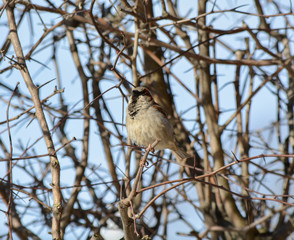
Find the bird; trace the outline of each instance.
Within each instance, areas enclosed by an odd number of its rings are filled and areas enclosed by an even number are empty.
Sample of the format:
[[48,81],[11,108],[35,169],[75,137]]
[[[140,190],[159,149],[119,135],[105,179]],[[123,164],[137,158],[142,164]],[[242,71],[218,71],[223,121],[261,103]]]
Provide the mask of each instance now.
[[178,146],[178,144],[176,141],[173,126],[169,121],[167,115],[160,105],[155,102],[149,90],[145,87],[137,87],[132,89],[132,92],[128,104],[126,118],[126,125],[128,136],[135,144],[139,146],[148,147],[157,140],[160,142],[155,146],[155,150],[160,150],[167,149],[171,150],[177,161],[181,161],[191,156]]

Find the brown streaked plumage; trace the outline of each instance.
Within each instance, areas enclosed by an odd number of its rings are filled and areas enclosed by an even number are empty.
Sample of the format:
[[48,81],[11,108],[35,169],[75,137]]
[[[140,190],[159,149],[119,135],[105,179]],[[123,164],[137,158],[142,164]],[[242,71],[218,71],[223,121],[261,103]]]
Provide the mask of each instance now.
[[148,89],[144,87],[137,87],[132,90],[132,94],[129,100],[127,111],[126,124],[128,135],[131,140],[138,145],[146,147],[151,144],[157,140],[160,140],[159,144],[154,148],[159,150],[166,149],[170,149],[178,160],[182,160],[186,158],[190,157],[186,152],[179,148],[176,142],[173,128],[169,121],[165,112],[154,100]]

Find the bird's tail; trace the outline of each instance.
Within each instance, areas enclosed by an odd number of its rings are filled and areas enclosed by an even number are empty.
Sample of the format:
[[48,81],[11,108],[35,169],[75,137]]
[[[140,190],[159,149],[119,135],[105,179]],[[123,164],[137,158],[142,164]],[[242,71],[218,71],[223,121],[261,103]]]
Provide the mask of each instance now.
[[181,149],[177,149],[176,151],[172,151],[172,152],[174,155],[177,161],[183,161],[183,160],[191,157],[190,155],[183,150]]

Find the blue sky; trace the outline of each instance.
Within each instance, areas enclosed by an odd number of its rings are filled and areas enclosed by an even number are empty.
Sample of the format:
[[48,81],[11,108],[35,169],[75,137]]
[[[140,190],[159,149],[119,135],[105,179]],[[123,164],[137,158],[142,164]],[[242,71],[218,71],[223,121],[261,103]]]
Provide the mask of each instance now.
[[[81,84],[70,53],[67,39],[65,38],[58,42],[57,62],[60,68],[60,75],[64,91],[62,95],[72,112],[82,110],[82,100]],[[45,44],[39,47],[33,57],[46,66],[32,61],[27,62],[31,75],[35,84],[40,85],[50,80],[55,79],[40,90],[40,98],[42,99],[51,94],[57,84],[55,68],[51,60],[52,54],[52,46],[47,47],[52,41],[52,34],[44,40]],[[275,121],[276,101],[269,89],[265,88],[255,95],[251,114],[255,117],[251,123],[251,131],[260,129]],[[221,109],[232,109],[222,115],[219,122],[222,123],[233,113],[235,106],[232,84],[225,85],[234,80],[235,67],[227,65],[217,65],[219,87],[226,86],[220,92]],[[28,146],[41,136],[38,122],[26,116],[26,120],[16,127],[11,128],[14,156],[18,156],[23,152],[19,145]],[[38,16],[32,12],[33,31],[29,26],[31,22],[27,17],[23,20],[18,32],[25,55],[43,32],[43,27]],[[249,27],[257,27],[258,21],[257,17],[238,15],[237,20],[233,13],[209,15],[207,22],[212,23],[215,28],[228,29],[240,27],[244,18]],[[110,180],[107,170],[108,169],[104,157],[100,155],[102,148],[100,138],[97,134],[96,123],[91,122],[91,140],[89,160],[92,165],[98,167],[98,171],[106,180]],[[185,91],[175,80],[171,78],[171,86],[175,95],[176,106],[179,113],[195,105],[196,101],[192,96],[188,95]],[[105,99],[109,100],[108,103],[116,121],[121,122],[126,102],[123,103],[120,93],[116,88],[105,94]],[[182,59],[172,67],[172,71],[194,92],[194,78],[191,66],[186,60]],[[19,89],[21,93],[30,96],[19,72],[15,70],[0,75],[0,81],[13,88],[20,82]],[[61,150],[59,157],[62,170],[61,181],[63,186],[71,186],[74,178],[71,161],[62,155]],[[82,120],[74,120],[69,123],[66,129],[69,134],[69,138],[75,137],[79,140],[73,144],[77,149],[77,153],[81,156],[81,147],[80,140],[82,136]],[[222,9],[229,9],[247,3],[239,11],[256,13],[251,1],[231,1],[216,1],[215,10]],[[223,41],[237,49],[244,49],[244,38],[249,36],[245,33],[237,35],[220,37]],[[181,16],[185,16],[189,11],[188,18],[197,16],[196,1],[191,6],[191,1],[181,0],[179,3]],[[199,219],[195,220],[195,213],[189,204],[184,204],[182,211],[186,215],[190,216],[195,228],[201,232]],[[183,224],[176,223],[170,225],[168,229],[170,236],[176,236],[176,232],[186,232],[190,230]],[[13,171],[13,178],[15,183],[23,184],[27,181],[22,170],[15,167]],[[2,46],[9,30],[5,25],[7,21],[5,11],[0,20],[0,31],[4,37],[0,41]],[[111,73],[107,73],[108,79],[102,80],[102,90],[106,90],[118,83]],[[57,15],[41,13],[44,23],[48,26],[61,20]],[[221,47],[217,47],[217,58],[225,58],[234,59],[236,57]],[[46,153],[46,148],[42,138],[34,147],[38,154]],[[0,126],[1,139],[9,146],[6,124]],[[6,120],[6,112],[7,104],[0,100],[0,121]],[[131,72],[120,63],[116,67],[131,81]],[[31,106],[31,101],[18,102],[15,97],[11,103],[27,108]],[[224,147],[230,154],[231,148],[228,135],[224,135]],[[124,171],[125,163],[119,161],[120,157],[118,151],[115,157],[118,167]],[[0,96],[6,100],[10,98],[9,94],[0,87]],[[194,120],[196,109],[185,114],[185,118]],[[54,107],[58,102],[57,94],[47,103]],[[268,3],[264,9],[266,14],[270,14],[274,11]],[[0,212],[0,226],[4,224],[5,220],[4,212]],[[262,149],[256,149],[251,152],[252,156],[263,153]],[[29,163],[39,171],[37,161],[31,159]],[[102,197],[106,187],[98,186],[97,190]],[[16,116],[20,112],[10,108],[10,117]],[[1,69],[9,65],[9,60],[7,59],[0,64]],[[51,129],[53,125],[53,118],[47,115],[48,122]],[[247,69],[243,68],[242,75],[243,81],[248,74]],[[258,86],[263,79],[255,78],[254,87]],[[278,18],[274,18],[273,23],[276,27],[280,27]],[[76,29],[75,35],[82,38],[81,29]],[[269,75],[275,71],[274,66],[267,68]],[[0,169],[6,169],[6,163],[0,161]],[[109,205],[117,200],[109,195]],[[187,128],[192,128],[194,123],[186,121]],[[196,34],[188,31],[192,39],[196,40]],[[6,56],[15,55],[11,47]],[[117,239],[115,231],[111,231],[112,239]],[[157,7],[154,16],[162,14]],[[46,239],[46,232],[42,231],[42,239]],[[86,48],[80,45],[79,50],[84,52]],[[6,211],[5,207],[0,202],[0,209]],[[51,180],[48,178],[46,183],[48,188]],[[24,204],[29,204],[29,199],[24,199]],[[116,139],[112,138],[114,144],[119,143]],[[196,198],[196,194],[191,192],[192,198]],[[58,143],[55,132],[53,139]],[[61,33],[65,30],[61,28],[57,31]],[[172,197],[177,192],[169,192]],[[163,35],[159,33],[159,37],[164,40]],[[176,239],[186,239],[186,237],[177,237]],[[3,177],[7,170],[5,170],[0,176]],[[276,145],[275,139],[270,144]],[[18,121],[10,122],[11,126]],[[126,136],[125,128],[123,127],[124,136]],[[25,161],[17,163],[21,166]],[[87,61],[86,54],[83,63]],[[4,233],[1,227],[0,235]],[[93,180],[98,181],[92,174]],[[212,6],[209,2],[208,10]],[[160,25],[167,21],[160,21]],[[87,192],[83,193],[87,199]],[[0,150],[1,158],[4,155]],[[172,26],[169,31],[174,31]],[[18,10],[15,16],[19,16]],[[48,161],[48,157],[42,160]],[[86,175],[90,174],[89,169]],[[148,212],[145,217],[148,219]],[[37,3],[42,5],[41,1]]]

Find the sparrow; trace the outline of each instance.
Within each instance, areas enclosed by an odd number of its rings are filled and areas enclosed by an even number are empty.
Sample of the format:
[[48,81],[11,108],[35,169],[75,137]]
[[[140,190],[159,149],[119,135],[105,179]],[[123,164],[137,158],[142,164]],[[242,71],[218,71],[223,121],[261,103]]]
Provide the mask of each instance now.
[[173,127],[169,121],[165,112],[154,100],[151,94],[147,88],[143,87],[135,87],[132,91],[128,104],[126,118],[126,125],[128,136],[135,144],[140,146],[147,147],[157,140],[161,141],[155,146],[155,150],[160,150],[167,149],[171,150],[177,161],[181,161],[191,156],[179,147],[176,141]]

